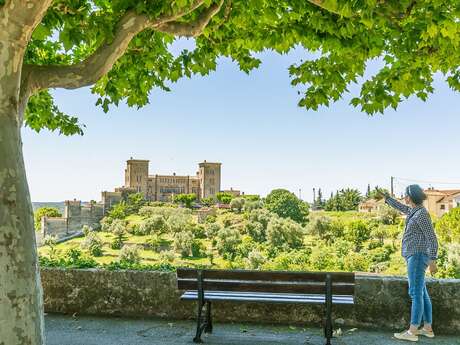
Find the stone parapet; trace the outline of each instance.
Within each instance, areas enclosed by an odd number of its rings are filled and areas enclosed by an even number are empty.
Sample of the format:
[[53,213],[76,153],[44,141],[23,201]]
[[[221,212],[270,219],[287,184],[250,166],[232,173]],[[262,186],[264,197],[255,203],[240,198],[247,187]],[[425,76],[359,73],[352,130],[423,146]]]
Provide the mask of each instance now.
[[[113,271],[94,269],[68,269],[44,268],[41,272],[46,311],[59,313],[97,315],[112,315],[132,317],[153,317],[174,320],[195,318],[195,307],[193,303],[180,301],[180,292],[176,287],[176,273],[148,271]],[[407,326],[409,322],[410,301],[407,292],[407,280],[399,277],[361,275],[357,277],[356,302],[354,306],[334,306],[334,317],[337,326],[348,327],[376,327],[388,329],[401,329]],[[216,303],[213,309],[215,321],[262,322],[267,323],[321,325],[325,307],[316,305],[278,305],[243,303]],[[449,279],[435,280],[430,279],[428,285],[433,301],[434,326],[438,332],[452,333],[460,332],[460,280]]]

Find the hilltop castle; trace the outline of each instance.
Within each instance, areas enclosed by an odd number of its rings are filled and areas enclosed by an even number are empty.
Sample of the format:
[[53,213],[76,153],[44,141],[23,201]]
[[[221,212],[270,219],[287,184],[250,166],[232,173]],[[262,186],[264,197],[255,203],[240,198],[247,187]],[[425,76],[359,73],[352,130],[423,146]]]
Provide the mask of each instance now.
[[195,175],[179,176],[174,173],[171,175],[149,175],[149,160],[139,160],[131,158],[127,163],[125,171],[125,183],[123,187],[116,188],[115,192],[138,192],[143,193],[146,199],[153,201],[170,201],[173,195],[182,194],[196,194],[198,199],[211,197],[215,197],[217,193],[221,191],[221,163],[213,163],[205,161],[198,164],[198,170]]
[[[112,206],[120,202],[130,193],[142,193],[148,201],[171,201],[173,196],[179,194],[196,194],[198,200],[210,197],[215,198],[216,194],[221,191],[221,163],[214,163],[205,161],[198,164],[198,170],[195,175],[179,176],[174,173],[170,175],[149,175],[149,160],[140,160],[131,158],[127,162],[124,173],[125,177],[124,186],[116,188],[112,192],[104,190],[101,194],[101,202],[83,203],[79,200],[65,201],[65,207],[64,216],[59,218],[49,217],[43,217],[41,223],[41,231],[38,237],[40,243],[42,237],[49,234],[56,235],[59,239],[80,232],[83,225],[97,227],[101,219]],[[231,189],[226,191],[236,196],[240,195],[239,191]]]

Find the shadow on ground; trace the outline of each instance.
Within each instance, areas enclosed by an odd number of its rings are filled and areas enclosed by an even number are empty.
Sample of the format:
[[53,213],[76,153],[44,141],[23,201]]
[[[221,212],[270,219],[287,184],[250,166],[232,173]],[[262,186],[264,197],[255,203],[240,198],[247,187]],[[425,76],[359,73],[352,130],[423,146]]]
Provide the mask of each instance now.
[[[185,321],[173,322],[154,320],[146,320],[115,318],[77,317],[58,315],[46,315],[46,329],[47,345],[183,345],[194,344],[192,340],[194,333],[194,323]],[[325,342],[320,329],[282,326],[273,326],[250,324],[215,324],[213,334],[203,336],[204,344],[211,345],[323,345]],[[392,333],[360,330],[351,330],[343,329],[343,335],[333,340],[333,345],[397,345],[406,343],[391,338]],[[440,336],[435,339],[420,339],[419,344],[440,345],[460,345],[460,338],[452,336]]]

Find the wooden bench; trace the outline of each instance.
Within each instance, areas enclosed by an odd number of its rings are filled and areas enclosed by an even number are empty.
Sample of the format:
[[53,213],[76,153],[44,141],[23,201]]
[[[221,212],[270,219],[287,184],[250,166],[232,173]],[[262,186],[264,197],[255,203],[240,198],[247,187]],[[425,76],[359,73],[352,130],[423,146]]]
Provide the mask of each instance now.
[[355,277],[354,273],[301,272],[275,271],[227,270],[206,270],[183,268],[178,268],[177,273],[178,290],[186,290],[181,297],[182,300],[193,300],[198,302],[196,335],[193,340],[196,343],[202,342],[201,333],[212,333],[212,324],[211,303],[215,301],[270,303],[315,304],[325,304],[325,310],[324,334],[327,340],[326,345],[330,345],[333,332],[332,315],[332,304],[354,305],[354,297]]

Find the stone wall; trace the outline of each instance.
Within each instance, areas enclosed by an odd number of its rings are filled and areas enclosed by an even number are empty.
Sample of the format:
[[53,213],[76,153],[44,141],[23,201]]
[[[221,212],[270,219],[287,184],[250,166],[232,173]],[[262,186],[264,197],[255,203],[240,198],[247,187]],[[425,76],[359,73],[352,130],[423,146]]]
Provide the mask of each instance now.
[[68,232],[68,219],[63,217],[42,217],[41,224],[41,233],[43,237],[47,235],[53,235],[59,238],[65,236]]
[[[58,240],[69,236],[81,232],[83,226],[87,225],[93,228],[98,228],[100,220],[104,217],[104,205],[101,203],[82,203],[78,200],[73,200],[71,201],[65,201],[64,216],[62,217],[43,217],[41,221],[41,226],[40,235],[36,238],[42,238],[47,235],[55,236]],[[36,242],[39,246],[42,242],[41,240]]]
[[[47,312],[88,314],[93,315],[116,315],[134,317],[156,317],[174,320],[194,318],[195,305],[191,302],[183,302],[179,300],[180,294],[176,287],[175,273],[144,271],[111,271],[91,269],[87,270],[57,269],[42,269],[41,273],[45,300],[45,308]],[[405,279],[396,277],[364,276],[357,277],[356,306],[334,306],[334,316],[336,323],[346,327],[376,327],[394,329],[401,329],[408,325],[410,304],[407,292],[407,283]],[[324,310],[323,306],[307,305],[285,305],[222,303],[216,303],[213,309],[215,321],[259,322],[293,324],[320,324]],[[460,332],[460,280],[430,280],[428,287],[433,299],[434,322],[437,332]]]

